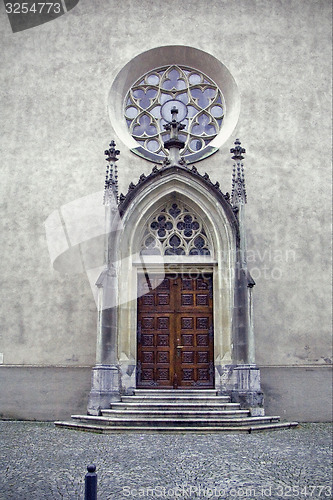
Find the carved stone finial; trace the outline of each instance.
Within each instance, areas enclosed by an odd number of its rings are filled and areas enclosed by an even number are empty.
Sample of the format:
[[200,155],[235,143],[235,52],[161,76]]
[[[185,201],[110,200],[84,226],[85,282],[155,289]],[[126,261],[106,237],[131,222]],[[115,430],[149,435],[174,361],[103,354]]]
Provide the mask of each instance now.
[[111,147],[107,150],[105,150],[104,154],[107,156],[106,161],[110,162],[114,162],[118,161],[119,158],[116,157],[120,154],[120,151],[115,149],[116,144],[115,141],[112,140],[109,145]]
[[108,150],[105,150],[106,160],[108,163],[106,171],[106,176],[104,194],[104,204],[107,205],[111,204],[112,197],[114,197],[118,203],[118,172],[116,163],[118,160],[117,156],[120,154],[120,151],[115,149],[116,143],[112,140],[109,145],[110,146]]
[[165,157],[163,161],[163,167],[167,167],[171,165],[171,161],[170,160],[168,157]]
[[[167,118],[163,116],[163,112],[161,111],[163,117],[167,122],[164,126],[165,130],[170,132],[170,138],[164,142],[164,146],[169,152],[168,158],[172,165],[184,165],[184,160],[180,154],[180,150],[184,149],[186,143],[179,138],[178,133],[186,128],[186,124],[182,123],[176,119],[179,111],[177,107],[174,105],[170,111],[172,116],[170,122]],[[167,166],[167,164],[164,165]]]
[[231,148],[230,151],[234,156],[232,156],[232,159],[240,161],[245,158],[241,155],[247,152],[246,151],[245,149],[241,147],[241,142],[238,140],[240,139],[236,139],[235,143],[235,148]]
[[243,154],[247,151],[241,147],[241,142],[237,138],[234,144],[235,144],[235,148],[230,149],[230,151],[233,155],[232,158],[235,162],[233,166],[232,185],[231,200],[233,207],[240,207],[238,206],[247,203],[247,197],[245,184],[244,167],[242,161],[244,157]]

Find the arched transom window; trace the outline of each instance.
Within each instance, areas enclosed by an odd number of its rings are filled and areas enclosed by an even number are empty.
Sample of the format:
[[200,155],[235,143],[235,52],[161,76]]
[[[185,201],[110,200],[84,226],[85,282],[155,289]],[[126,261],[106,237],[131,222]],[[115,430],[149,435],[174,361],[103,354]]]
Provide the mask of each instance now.
[[147,151],[159,155],[162,159],[168,154],[164,147],[164,142],[170,138],[169,132],[164,129],[165,122],[161,116],[161,106],[167,101],[176,99],[184,103],[187,107],[187,116],[184,120],[185,129],[178,136],[186,145],[180,153],[187,158],[205,148],[216,136],[220,131],[225,111],[224,99],[221,91],[213,80],[200,71],[179,65],[159,67],[147,73],[138,79],[131,87],[125,99],[125,116],[128,128],[134,139]]
[[201,219],[182,203],[171,203],[160,210],[158,214],[153,216],[148,222],[141,244],[141,254],[148,255],[184,255],[188,256],[195,255],[211,255],[211,246]]

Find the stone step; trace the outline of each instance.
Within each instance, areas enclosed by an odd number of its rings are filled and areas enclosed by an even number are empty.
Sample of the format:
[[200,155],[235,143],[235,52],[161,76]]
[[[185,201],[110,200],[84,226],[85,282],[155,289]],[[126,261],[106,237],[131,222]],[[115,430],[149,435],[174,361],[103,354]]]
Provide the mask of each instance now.
[[180,417],[176,419],[170,419],[167,417],[137,417],[133,418],[124,416],[116,418],[103,416],[72,415],[72,419],[85,424],[106,425],[114,427],[122,426],[139,427],[152,426],[161,427],[185,427],[189,428],[202,426],[206,428],[220,426],[236,427],[248,425],[259,425],[270,424],[279,422],[280,417],[276,416],[270,417],[235,417],[231,418],[225,417],[223,419],[212,417],[208,419],[198,418],[185,419]]
[[54,424],[59,427],[83,431],[99,433],[112,433],[127,432],[146,433],[144,432],[155,433],[159,432],[168,433],[182,433],[195,432],[202,433],[225,432],[233,433],[246,432],[248,433],[264,431],[281,430],[297,427],[298,422],[289,422],[254,425],[249,425],[238,427],[231,427],[224,425],[223,426],[219,425],[210,427],[198,426],[193,426],[189,428],[188,426],[180,427],[170,426],[166,427],[144,426],[120,426],[114,427],[107,425],[96,425],[72,421],[66,422],[62,421],[58,421]]
[[141,410],[150,410],[173,411],[180,410],[201,410],[212,411],[216,410],[220,411],[231,410],[236,410],[240,409],[240,403],[228,403],[222,402],[223,403],[212,402],[209,403],[205,402],[195,402],[187,403],[186,401],[182,402],[152,402],[148,400],[144,402],[140,402],[131,400],[128,402],[111,403],[111,409],[118,410]]
[[180,418],[187,419],[196,418],[209,419],[213,417],[218,418],[245,417],[250,416],[250,410],[205,410],[187,410],[182,408],[163,410],[158,409],[154,410],[132,409],[127,408],[123,410],[121,409],[101,410],[102,416],[116,418],[121,418],[126,417],[131,418],[146,417],[144,418],[161,417],[172,419],[176,419]]
[[[184,395],[188,396],[217,396],[217,390],[215,389],[165,389],[159,390],[161,389],[135,389],[133,394],[140,396],[148,396],[153,397],[157,395],[169,395],[180,396]],[[225,397],[229,399],[229,396],[225,396]]]
[[72,422],[55,422],[59,426],[86,431],[101,432],[123,432],[127,431],[146,432],[231,432],[242,431],[251,432],[263,430],[274,430],[295,427],[297,422],[281,423],[279,416],[252,416],[249,409],[241,409],[239,403],[231,403],[229,396],[218,396],[216,390],[163,390],[156,391],[148,389],[136,389],[134,396],[123,396],[120,402],[111,403],[110,408],[102,410],[102,416],[82,415],[72,415]]
[[197,403],[226,403],[230,401],[229,396],[217,396],[213,395],[209,396],[201,395],[179,395],[175,396],[174,394],[159,394],[153,395],[146,395],[122,396],[121,401],[125,403],[143,403],[148,401],[153,403],[154,402],[160,403],[167,402],[175,402],[183,403],[181,402],[190,403],[190,402]]

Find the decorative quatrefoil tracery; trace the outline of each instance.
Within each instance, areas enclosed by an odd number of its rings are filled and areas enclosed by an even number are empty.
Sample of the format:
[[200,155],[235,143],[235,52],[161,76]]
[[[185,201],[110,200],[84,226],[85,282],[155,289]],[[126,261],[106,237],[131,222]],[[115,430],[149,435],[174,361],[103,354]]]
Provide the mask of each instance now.
[[187,207],[180,203],[173,203],[163,209],[149,221],[141,245],[141,254],[148,255],[211,255],[209,242],[202,222],[198,216],[189,211]]
[[137,142],[148,151],[163,157],[167,156],[167,151],[164,147],[164,142],[170,138],[169,132],[164,129],[165,122],[161,116],[161,106],[167,101],[174,99],[182,101],[187,107],[187,118],[183,121],[185,128],[179,135],[179,140],[184,141],[185,146],[181,153],[185,158],[190,155],[203,149],[214,139],[221,129],[225,107],[223,97],[219,88],[211,79],[201,72],[184,66],[174,65],[155,69],[142,76],[130,89],[125,99],[125,118],[130,132]]

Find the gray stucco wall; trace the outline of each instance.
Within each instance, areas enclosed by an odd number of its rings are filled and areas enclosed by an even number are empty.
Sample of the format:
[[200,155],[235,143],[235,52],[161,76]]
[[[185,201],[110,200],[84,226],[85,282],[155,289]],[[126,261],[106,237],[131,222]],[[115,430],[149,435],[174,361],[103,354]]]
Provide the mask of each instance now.
[[268,367],[260,367],[262,388],[265,395],[265,410],[267,415],[280,415],[282,419],[293,419],[300,422],[327,422],[332,421],[332,372],[330,367],[324,367],[309,366],[307,367],[278,367],[274,368]]
[[[79,367],[93,365],[95,360],[96,308],[87,274],[56,273],[52,268],[43,223],[51,213],[73,201],[101,190],[103,186],[105,164],[103,152],[112,137],[122,151],[119,165],[121,190],[126,191],[128,183],[151,170],[152,165],[130,153],[114,134],[108,118],[107,101],[111,83],[121,68],[134,56],[153,47],[174,43],[193,46],[211,53],[228,67],[236,81],[242,97],[241,116],[233,137],[218,153],[196,166],[220,182],[223,191],[230,191],[232,167],[228,150],[238,135],[247,151],[245,160],[248,197],[247,214],[249,265],[257,285],[254,292],[254,312],[257,362],[284,374],[282,367],[297,367],[305,373],[308,366],[331,365],[330,217],[331,77],[331,2],[327,0],[276,0],[269,2],[254,0],[195,2],[131,0],[96,2],[81,0],[77,7],[61,18],[32,29],[12,34],[2,3],[0,7],[1,59],[1,165],[0,206],[2,223],[0,272],[2,284],[0,294],[0,345],[4,366],[31,365]],[[282,375],[278,383],[281,400],[275,398],[270,378],[264,374],[263,380],[272,409],[290,407],[283,386],[287,381]],[[305,405],[301,380],[295,374],[300,391],[298,401],[311,421],[312,407]],[[308,378],[312,393],[318,395],[319,378]],[[14,391],[15,380],[7,379],[1,394]],[[74,409],[71,397],[60,404],[68,414]]]
[[90,390],[91,368],[45,367],[28,367],[14,366],[8,367],[2,366],[0,370],[0,419],[40,420],[51,421],[59,419],[69,418],[71,414],[85,414]]
[[[1,366],[0,371],[0,419],[44,420],[49,421],[60,419],[68,419],[73,414],[86,414],[87,403],[91,385],[91,367],[70,368],[66,367],[39,367]],[[310,367],[306,368],[284,367],[277,368],[261,367],[262,388],[265,394],[265,411],[267,415],[280,415],[282,420],[296,420],[300,422],[326,422],[332,420],[332,373],[328,367]]]

